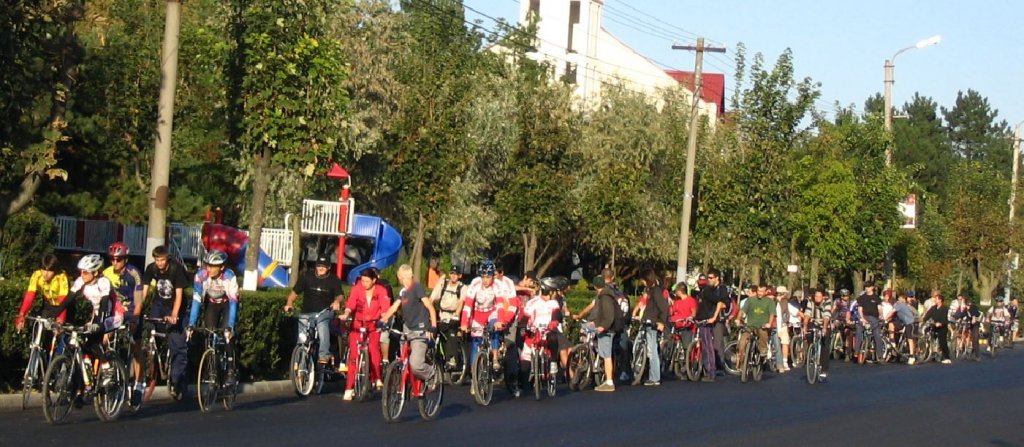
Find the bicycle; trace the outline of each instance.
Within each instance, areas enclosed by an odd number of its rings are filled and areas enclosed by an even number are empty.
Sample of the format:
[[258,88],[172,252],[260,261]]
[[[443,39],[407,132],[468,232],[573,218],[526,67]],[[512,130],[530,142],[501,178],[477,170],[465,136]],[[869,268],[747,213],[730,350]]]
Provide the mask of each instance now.
[[745,326],[741,328],[741,334],[747,332],[749,339],[740,357],[742,360],[739,364],[739,374],[741,383],[746,383],[750,377],[756,382],[762,381],[763,375],[764,365],[770,361],[773,357],[770,350],[771,343],[769,339],[767,343],[769,351],[764,353],[758,348],[760,336],[757,330]]
[[80,336],[93,334],[96,328],[78,327],[71,325],[63,325],[60,330],[67,333],[68,337],[64,352],[51,360],[45,374],[42,393],[44,398],[43,413],[47,422],[55,425],[64,421],[73,407],[77,407],[91,397],[97,416],[104,421],[114,421],[120,416],[127,394],[127,374],[124,364],[106,348],[103,348],[103,356],[108,358],[101,366],[97,374],[93,378],[93,361],[86,356],[80,345]]
[[938,334],[934,327],[930,325],[921,328],[917,343],[918,359],[918,363],[926,363],[932,361],[939,361],[941,357],[941,353],[939,343]]
[[[31,316],[25,317],[33,322],[32,333],[29,344],[29,354],[23,378],[22,411],[28,408],[32,392],[36,390],[41,391],[46,367],[53,355],[61,353],[59,337],[51,328],[56,324],[54,319]],[[51,339],[49,348],[44,350],[42,344],[42,339],[44,331],[50,331],[54,333]]]
[[821,361],[821,342],[823,334],[821,328],[818,324],[811,324],[808,328],[808,333],[805,339],[810,341],[806,348],[805,363],[806,376],[808,383],[812,385],[818,383],[821,379],[822,368]]
[[973,323],[966,319],[962,319],[956,323],[955,347],[953,356],[958,359],[964,359],[970,356],[976,359],[978,353],[974,350],[972,335]]
[[580,342],[572,348],[568,357],[567,369],[569,376],[569,390],[574,391],[581,391],[592,383],[600,383],[605,381],[604,363],[597,353],[597,332],[591,323],[580,326]]
[[156,318],[144,317],[142,321],[143,326],[142,333],[141,356],[139,360],[139,376],[137,380],[145,385],[145,391],[138,405],[133,405],[131,399],[136,391],[133,387],[129,393],[129,407],[134,411],[138,411],[141,407],[142,402],[149,400],[156,387],[158,377],[166,383],[169,395],[176,395],[171,392],[170,369],[170,350],[166,338],[166,331],[157,331],[157,325],[164,325],[166,322],[164,318]]
[[790,347],[790,354],[792,358],[792,362],[793,368],[799,368],[803,366],[805,361],[806,347],[806,341],[799,325],[793,325],[788,328],[791,334]]
[[538,328],[533,330],[533,334],[536,338],[531,348],[531,362],[530,381],[533,385],[535,400],[541,400],[542,392],[546,390],[549,397],[555,397],[557,393],[555,377],[558,369],[557,363],[552,363],[552,357],[548,343],[548,336],[550,332],[545,329]]
[[433,369],[433,374],[428,382],[417,378],[412,372],[409,365],[410,345],[411,340],[404,334],[401,339],[401,350],[400,357],[395,361],[390,363],[385,371],[382,392],[382,413],[386,422],[391,423],[397,421],[404,407],[405,401],[410,397],[417,399],[417,405],[421,418],[428,421],[433,420],[438,413],[443,399],[444,390],[441,367],[432,361],[435,357],[433,340],[429,340],[425,360],[430,363]]
[[647,370],[649,362],[647,347],[647,343],[646,330],[655,326],[650,320],[639,321],[638,327],[633,331],[629,331],[634,334],[633,340],[632,357],[632,361],[631,365],[633,374],[633,378],[632,385],[639,385],[643,380],[643,373]]
[[[367,321],[360,321],[361,325],[357,332],[358,336],[357,346],[358,354],[355,367],[354,394],[354,400],[361,402],[366,401],[370,396],[372,388],[372,382],[370,376],[369,338],[370,330],[367,326],[371,324],[373,328],[381,329],[385,326],[379,320],[369,320]],[[352,337],[353,331],[350,331],[348,336]],[[354,370],[350,367],[350,373]]]
[[[678,321],[672,321],[673,325],[672,329],[666,332],[665,339],[662,344],[662,358],[663,372],[671,372],[680,380],[686,378],[686,371],[685,364],[686,358],[685,354],[686,350],[682,335],[684,332],[691,332],[692,328],[676,328],[674,324]],[[682,320],[683,321],[688,321],[692,322],[692,319]]]
[[994,359],[997,356],[996,351],[1000,348],[1007,348],[1007,332],[1008,326],[1003,322],[989,322],[988,341],[987,343],[990,357]]
[[337,360],[333,355],[328,363],[324,364],[318,361],[319,346],[321,342],[316,324],[323,315],[334,312],[331,308],[326,308],[311,316],[301,316],[297,317],[306,320],[305,330],[298,333],[298,339],[291,356],[291,366],[289,370],[289,378],[292,382],[297,394],[303,396],[307,396],[315,390],[316,395],[321,393],[325,382],[329,379],[335,379],[335,375],[339,375],[337,371]]
[[[452,385],[457,386],[461,386],[465,381],[469,375],[468,348],[464,337],[459,334],[452,335],[444,332],[439,332],[435,352],[437,356],[436,360],[441,365],[447,382]],[[449,353],[444,350],[450,337],[455,339],[455,352]]]
[[[503,374],[500,361],[497,369],[492,368],[491,362],[492,342],[494,331],[492,325],[487,325],[483,329],[475,360],[473,361],[472,372],[471,391],[477,403],[482,406],[489,405],[493,397],[493,386],[496,381],[495,377],[501,378]],[[497,357],[504,360],[506,348],[503,341],[499,344]]]
[[205,335],[205,348],[200,360],[197,381],[197,399],[202,412],[209,412],[214,402],[220,399],[225,410],[231,410],[237,394],[237,371],[233,354],[228,352],[228,340],[231,336],[229,329],[213,330],[204,327],[202,330]]
[[705,322],[700,322],[695,325],[693,330],[694,334],[694,338],[686,350],[686,362],[685,360],[687,378],[691,381],[697,381],[701,379],[705,372],[704,365],[704,347],[699,334],[698,326],[703,327],[710,326]]

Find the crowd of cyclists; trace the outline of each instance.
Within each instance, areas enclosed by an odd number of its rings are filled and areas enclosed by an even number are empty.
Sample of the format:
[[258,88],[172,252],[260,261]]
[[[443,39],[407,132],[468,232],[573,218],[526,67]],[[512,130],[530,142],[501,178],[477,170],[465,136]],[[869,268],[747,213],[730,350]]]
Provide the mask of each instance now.
[[[979,360],[982,341],[991,356],[1018,337],[1018,300],[999,297],[986,312],[961,294],[949,303],[937,289],[928,299],[918,300],[913,289],[897,293],[869,282],[855,298],[848,290],[795,290],[756,283],[738,291],[723,284],[720,272],[712,268],[692,283],[668,284],[651,269],[641,276],[638,301],[633,305],[608,268],[589,282],[595,298],[577,314],[571,312],[565,299],[571,283],[566,277],[537,277],[530,271],[518,282],[507,276],[501,263],[481,261],[471,282],[463,283],[463,269],[455,265],[444,275],[432,263],[426,287],[415,280],[408,264],[398,268],[399,286],[393,290],[373,268],[363,270],[346,297],[341,280],[331,274],[331,260],[323,256],[297,280],[282,309],[286,313],[298,312],[298,333],[314,333],[320,342],[314,350],[319,369],[346,376],[342,400],[362,399],[374,391],[381,391],[386,420],[396,392],[404,400],[404,391],[392,389],[386,366],[401,359],[415,383],[412,396],[423,399],[435,392],[439,404],[443,383],[460,384],[468,377],[469,391],[480,405],[488,405],[494,387],[503,385],[514,398],[531,389],[539,400],[542,387],[555,397],[556,384],[566,384],[570,390],[581,390],[593,382],[595,391],[611,392],[624,383],[657,387],[668,373],[680,380],[713,382],[731,374],[760,381],[763,368],[781,374],[803,367],[811,384],[829,380],[829,361],[915,364],[934,360],[948,365],[952,358]],[[186,268],[171,259],[165,246],[152,250],[153,262],[141,272],[127,262],[129,247],[119,241],[108,248],[109,267],[99,254],[81,256],[74,281],[61,271],[57,257],[47,254],[30,280],[15,325],[21,332],[36,301],[43,302],[37,315],[46,321],[55,358],[68,341],[61,334],[74,326],[84,334],[85,376],[99,378],[115,359],[129,367],[129,380],[120,386],[129,409],[140,408],[149,379],[142,364],[143,327],[161,334],[169,350],[167,384],[174,399],[184,398],[188,374],[188,343],[203,316],[201,328],[222,331],[229,367],[223,381],[228,388],[238,387],[232,339],[239,308],[239,285],[223,251],[208,250],[193,278],[191,304],[182,297],[189,284]],[[57,404],[47,392],[47,381],[26,374],[26,392],[30,386],[43,389],[44,407]],[[90,397],[88,385],[71,398],[77,406]],[[300,367],[293,358],[289,376],[298,381]],[[357,389],[362,378],[371,391]],[[118,339],[127,341],[117,350]]]

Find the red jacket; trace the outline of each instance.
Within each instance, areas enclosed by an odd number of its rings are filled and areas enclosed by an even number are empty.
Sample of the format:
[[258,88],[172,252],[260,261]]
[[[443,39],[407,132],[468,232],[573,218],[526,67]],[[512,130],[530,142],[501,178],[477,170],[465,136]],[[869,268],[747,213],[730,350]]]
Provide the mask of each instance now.
[[386,288],[379,284],[375,284],[372,297],[368,303],[366,295],[366,289],[357,283],[351,290],[345,306],[353,315],[354,321],[374,321],[379,320],[382,314],[387,311],[391,304]]
[[671,305],[669,311],[669,319],[677,328],[691,328],[693,323],[684,323],[678,320],[684,320],[695,316],[698,304],[696,300],[692,297],[688,296],[681,299],[674,300]]

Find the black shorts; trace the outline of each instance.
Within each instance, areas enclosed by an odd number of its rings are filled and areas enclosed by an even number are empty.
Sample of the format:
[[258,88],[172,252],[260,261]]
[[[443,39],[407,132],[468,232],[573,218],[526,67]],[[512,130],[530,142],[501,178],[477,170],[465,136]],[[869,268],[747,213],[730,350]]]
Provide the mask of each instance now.
[[218,303],[207,302],[204,311],[204,328],[211,329],[226,328],[228,321],[228,302]]

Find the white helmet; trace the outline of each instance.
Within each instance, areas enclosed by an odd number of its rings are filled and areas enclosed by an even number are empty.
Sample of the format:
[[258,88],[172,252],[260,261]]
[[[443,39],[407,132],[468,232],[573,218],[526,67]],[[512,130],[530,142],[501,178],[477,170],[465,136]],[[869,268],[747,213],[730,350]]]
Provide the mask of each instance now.
[[227,254],[225,252],[218,250],[211,250],[205,254],[203,261],[205,265],[218,266],[225,264],[228,258]]
[[95,273],[101,269],[103,265],[103,260],[101,256],[97,254],[90,254],[82,257],[79,261],[76,267],[82,271],[86,271]]

